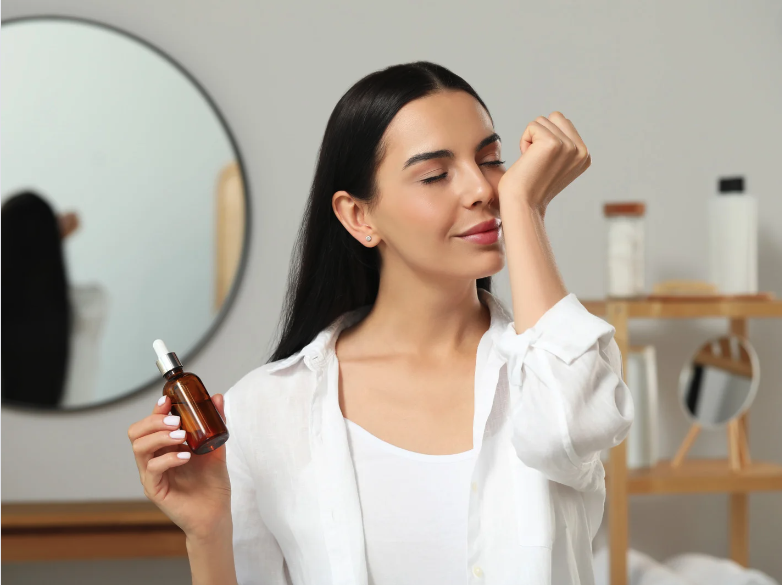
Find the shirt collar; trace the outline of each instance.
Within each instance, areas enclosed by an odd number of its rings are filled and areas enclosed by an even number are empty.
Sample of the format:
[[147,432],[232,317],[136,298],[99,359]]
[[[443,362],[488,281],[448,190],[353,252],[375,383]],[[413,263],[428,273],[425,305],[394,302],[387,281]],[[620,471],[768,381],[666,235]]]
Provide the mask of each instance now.
[[[303,359],[306,366],[313,371],[323,368],[334,351],[337,337],[342,330],[354,324],[364,318],[371,308],[369,304],[344,313],[316,335],[314,339],[297,352],[288,357],[271,364],[267,371],[273,373],[289,368]],[[491,317],[489,332],[490,337],[494,343],[508,324],[512,322],[512,318],[498,297],[489,291],[479,288],[478,292],[479,296],[489,308]]]

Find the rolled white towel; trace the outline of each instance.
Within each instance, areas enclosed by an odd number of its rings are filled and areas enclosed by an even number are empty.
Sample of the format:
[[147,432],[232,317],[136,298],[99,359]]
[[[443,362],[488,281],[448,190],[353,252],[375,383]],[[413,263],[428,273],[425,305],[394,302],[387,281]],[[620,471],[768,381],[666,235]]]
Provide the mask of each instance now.
[[[673,571],[647,555],[634,549],[628,549],[628,585],[698,585],[678,575]],[[595,585],[610,585],[609,570],[609,557],[607,547],[603,547],[593,554],[593,562],[595,578]]]
[[715,557],[698,553],[687,553],[669,557],[663,564],[679,575],[698,585],[702,584],[717,585],[779,585],[779,582],[758,570],[744,567],[729,559]]
[[[698,553],[687,553],[674,556],[661,563],[635,549],[628,549],[628,585],[780,585],[778,581],[757,570],[745,568],[731,560]],[[593,554],[595,585],[610,585],[608,548],[603,546]]]

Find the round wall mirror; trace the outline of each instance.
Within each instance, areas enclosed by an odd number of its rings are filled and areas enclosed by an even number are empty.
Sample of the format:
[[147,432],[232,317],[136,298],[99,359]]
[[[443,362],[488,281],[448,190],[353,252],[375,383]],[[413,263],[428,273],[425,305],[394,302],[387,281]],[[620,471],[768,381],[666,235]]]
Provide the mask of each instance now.
[[91,21],[56,17],[12,19],[2,23],[1,113],[3,124],[2,167],[2,405],[51,410],[79,410],[118,401],[161,380],[151,343],[159,337],[186,363],[212,336],[231,305],[245,265],[249,239],[249,204],[245,171],[236,142],[215,104],[193,77],[162,51],[125,32]]
[[684,366],[680,375],[679,392],[680,402],[685,413],[689,419],[703,427],[722,427],[748,410],[757,392],[760,372],[757,355],[749,341],[737,336],[731,335],[713,339],[704,343]]

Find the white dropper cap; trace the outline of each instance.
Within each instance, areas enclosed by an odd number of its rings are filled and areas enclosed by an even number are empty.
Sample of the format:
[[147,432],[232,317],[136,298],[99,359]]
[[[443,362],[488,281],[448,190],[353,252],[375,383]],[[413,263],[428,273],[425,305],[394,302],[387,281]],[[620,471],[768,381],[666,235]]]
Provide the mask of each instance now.
[[158,357],[156,364],[162,375],[177,367],[182,367],[182,364],[174,352],[169,352],[165,343],[160,339],[156,339],[153,343],[153,347]]
[[167,348],[165,344],[162,339],[158,339],[153,342],[153,348],[157,354],[159,359],[163,357],[168,353],[169,353]]

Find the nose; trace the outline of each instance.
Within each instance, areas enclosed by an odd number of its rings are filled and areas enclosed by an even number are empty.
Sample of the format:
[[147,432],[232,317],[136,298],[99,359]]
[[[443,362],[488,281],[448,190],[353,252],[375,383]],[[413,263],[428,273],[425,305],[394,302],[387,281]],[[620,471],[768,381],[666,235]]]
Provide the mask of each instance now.
[[489,181],[482,171],[482,168],[476,164],[470,166],[470,172],[467,173],[467,177],[464,188],[465,206],[470,207],[485,205],[489,205],[497,201],[498,195],[494,185]]

